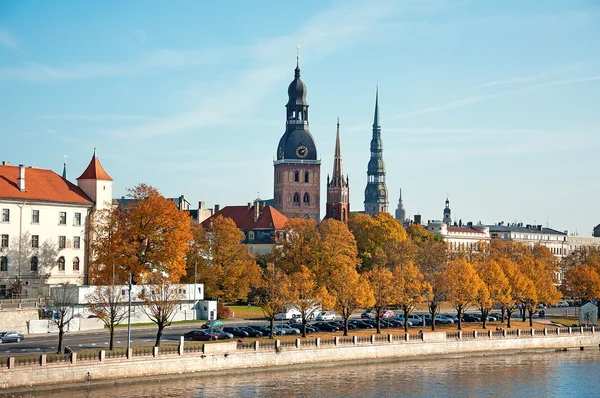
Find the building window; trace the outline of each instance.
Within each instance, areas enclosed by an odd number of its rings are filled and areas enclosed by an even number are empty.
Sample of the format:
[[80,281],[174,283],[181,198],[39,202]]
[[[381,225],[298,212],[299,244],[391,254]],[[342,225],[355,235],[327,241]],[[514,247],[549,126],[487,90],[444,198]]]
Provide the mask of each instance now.
[[39,212],[39,210],[32,210],[32,218],[31,220],[32,224],[39,224],[40,217]]
[[73,239],[73,248],[75,249],[79,249],[80,247],[80,238],[79,236],[75,236]]
[[67,217],[67,216],[66,212],[59,212],[59,225],[66,225]]
[[73,271],[79,271],[79,266],[80,262],[78,257],[75,257],[73,261]]
[[57,265],[58,263],[58,270],[62,272],[66,271],[65,270],[65,258],[61,256],[58,260]]
[[74,212],[74,226],[81,226],[81,213],[76,212],[75,214]]
[[1,236],[1,240],[0,247],[4,248],[8,248],[9,244],[9,235],[7,234],[2,234]]
[[8,258],[5,256],[4,256],[0,258],[0,271],[7,271],[8,269]]
[[303,199],[304,206],[305,205],[310,205],[310,195],[307,193],[305,193]]
[[300,200],[299,193],[297,192],[295,193],[294,194],[293,201],[294,205],[298,205],[300,204]]
[[299,171],[295,171],[294,174],[294,180],[295,182],[299,182]]
[[255,237],[254,233],[253,231],[249,231],[248,234],[248,240],[250,241],[254,241]]
[[32,235],[31,240],[31,247],[34,248],[39,248],[39,235]]
[[331,212],[330,218],[334,218],[335,220],[336,216],[336,210],[337,209],[333,208],[332,207]]
[[309,172],[307,171],[306,170],[304,178],[304,182],[307,183],[309,182]]
[[59,243],[59,249],[65,249],[66,247],[66,236],[59,236],[59,240],[58,245]]
[[6,223],[10,222],[10,209],[2,209],[2,220],[0,220],[4,223]]
[[38,272],[38,257],[34,256],[33,256],[30,263],[31,265],[31,272]]
[[287,196],[287,202],[290,203],[291,201],[291,196],[289,193]]

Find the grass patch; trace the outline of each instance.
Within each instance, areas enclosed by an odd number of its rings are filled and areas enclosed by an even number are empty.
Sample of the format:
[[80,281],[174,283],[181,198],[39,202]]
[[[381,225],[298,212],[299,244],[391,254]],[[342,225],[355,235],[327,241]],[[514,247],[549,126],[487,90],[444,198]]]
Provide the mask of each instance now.
[[565,327],[570,327],[574,325],[578,325],[579,324],[579,320],[578,318],[564,317],[553,317],[547,319],[551,319],[553,323],[559,324]]
[[[174,321],[170,323],[173,325],[177,324],[196,323],[203,323],[207,321],[205,320],[181,320],[179,321]],[[157,324],[153,322],[149,322],[147,323],[133,323],[132,322],[131,327],[150,326],[154,326]],[[125,323],[126,324],[121,324],[114,326],[117,328],[121,328],[129,326]],[[104,327],[106,330],[106,325]]]
[[228,306],[234,314],[234,318],[247,319],[264,319],[264,314],[261,307],[257,306],[252,306],[250,307],[241,305],[235,306]]

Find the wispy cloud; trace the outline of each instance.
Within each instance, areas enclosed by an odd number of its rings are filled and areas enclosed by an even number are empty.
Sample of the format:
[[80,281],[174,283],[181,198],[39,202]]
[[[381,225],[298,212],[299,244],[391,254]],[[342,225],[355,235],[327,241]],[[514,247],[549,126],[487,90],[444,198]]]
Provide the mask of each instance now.
[[517,89],[503,91],[491,94],[474,96],[454,101],[444,104],[406,113],[404,113],[385,119],[389,121],[432,113],[464,106],[470,104],[477,103],[497,98],[504,97],[537,90],[548,87],[573,84],[600,80],[600,75],[595,75],[589,76],[568,79],[556,80],[542,83]]
[[18,42],[7,30],[0,28],[0,45],[12,50],[16,50],[19,49],[19,44]]
[[526,76],[515,77],[492,81],[476,85],[459,90],[460,91],[467,91],[477,89],[520,83],[529,83],[541,80],[570,71],[576,70],[589,63],[586,62],[578,62],[580,63],[575,63],[556,69],[532,75]]

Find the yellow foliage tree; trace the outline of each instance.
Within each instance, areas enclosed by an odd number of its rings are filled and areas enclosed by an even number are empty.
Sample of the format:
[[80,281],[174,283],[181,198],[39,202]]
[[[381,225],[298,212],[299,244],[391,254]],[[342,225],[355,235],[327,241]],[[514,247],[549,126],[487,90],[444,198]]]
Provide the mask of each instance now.
[[295,218],[291,218],[286,222],[281,239],[277,238],[276,245],[273,250],[270,261],[274,263],[287,274],[290,275],[300,270],[303,265],[312,270],[319,269],[320,251],[320,235],[314,220]]
[[381,333],[380,321],[380,317],[383,310],[389,308],[395,301],[395,297],[397,290],[397,285],[392,272],[382,265],[376,265],[370,270],[362,275],[365,275],[372,291],[374,300],[372,306],[373,309],[376,313],[376,320],[377,334]]
[[449,262],[448,266],[443,275],[443,290],[447,299],[457,311],[458,323],[458,330],[462,330],[462,317],[465,309],[476,300],[477,294],[482,287],[483,283],[471,263],[464,259],[460,258]]
[[289,296],[290,304],[301,312],[303,325],[302,336],[306,338],[306,325],[308,321],[312,319],[321,306],[322,309],[332,308],[336,302],[324,286],[319,286],[315,274],[307,266],[300,266],[300,269],[290,275],[290,283]]
[[413,262],[409,261],[403,265],[395,268],[393,275],[397,285],[397,293],[395,296],[395,304],[402,309],[404,316],[404,326],[405,332],[408,332],[408,317],[418,304],[422,303],[431,298],[432,292],[431,285],[427,281],[417,266]]
[[482,316],[483,328],[485,329],[487,325],[487,318],[494,304],[502,304],[508,301],[506,295],[510,293],[509,282],[497,261],[485,259],[475,264],[477,272],[486,287],[479,292],[476,302]]
[[600,276],[597,270],[590,266],[584,265],[577,265],[567,270],[565,276],[566,295],[567,294],[572,297],[587,301],[600,297]]
[[255,296],[258,304],[260,305],[265,316],[269,320],[270,326],[270,333],[269,338],[273,339],[274,321],[276,315],[284,310],[289,305],[290,297],[290,284],[289,277],[282,271],[278,269],[270,262],[265,269],[261,271],[261,278],[260,285],[256,288],[256,292]]
[[339,269],[335,271],[332,275],[330,291],[334,301],[334,307],[342,316],[344,323],[344,336],[348,336],[348,320],[354,310],[361,308],[368,307],[374,304],[374,300],[373,293],[365,276],[361,277],[354,266],[350,265],[344,265]]

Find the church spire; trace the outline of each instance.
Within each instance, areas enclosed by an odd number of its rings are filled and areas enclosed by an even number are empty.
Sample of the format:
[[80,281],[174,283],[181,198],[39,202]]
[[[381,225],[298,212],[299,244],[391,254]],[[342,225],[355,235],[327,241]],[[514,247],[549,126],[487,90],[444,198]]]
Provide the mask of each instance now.
[[376,99],[374,115],[373,132],[375,136],[376,131],[379,134],[381,130],[378,101],[378,86],[377,84],[376,91]]
[[339,117],[337,120],[337,128],[335,148],[334,157],[334,164],[332,176],[332,181],[339,181],[343,176],[343,168],[341,151],[340,128]]
[[343,167],[341,149],[340,124],[338,117],[337,123],[336,140],[335,146],[333,172],[331,180],[328,179],[327,193],[326,214],[326,218],[333,218],[343,222],[347,222],[350,208],[349,201],[349,182],[348,177],[344,177],[343,172]]
[[388,196],[387,187],[385,181],[385,164],[383,160],[383,148],[381,136],[381,129],[379,113],[378,92],[378,86],[377,84],[374,118],[374,122],[372,128],[372,137],[370,145],[370,151],[371,155],[369,160],[367,173],[368,177],[367,186],[365,190],[365,213],[372,216],[379,213],[388,211]]
[[64,159],[63,166],[62,178],[65,180],[67,180],[67,164],[66,162],[67,156],[65,153],[63,156]]

